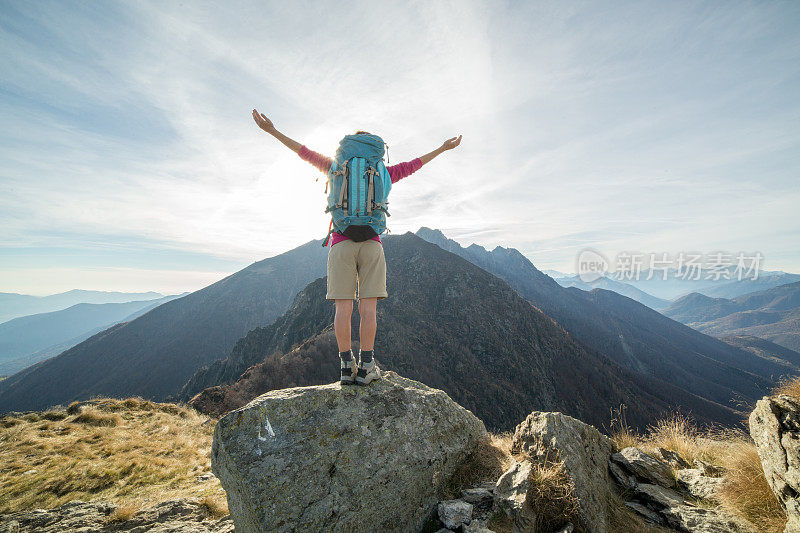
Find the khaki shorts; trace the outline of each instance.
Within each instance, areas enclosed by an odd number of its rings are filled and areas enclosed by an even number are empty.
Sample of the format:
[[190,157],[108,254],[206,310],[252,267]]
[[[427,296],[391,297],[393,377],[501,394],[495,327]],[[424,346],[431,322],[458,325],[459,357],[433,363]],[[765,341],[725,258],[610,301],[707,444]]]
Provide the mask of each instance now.
[[327,292],[326,299],[352,299],[356,297],[356,289],[358,289],[358,298],[367,298],[376,297],[380,299],[387,297],[386,280],[386,265],[383,247],[381,243],[372,239],[356,243],[348,239],[332,245],[329,251],[327,266]]

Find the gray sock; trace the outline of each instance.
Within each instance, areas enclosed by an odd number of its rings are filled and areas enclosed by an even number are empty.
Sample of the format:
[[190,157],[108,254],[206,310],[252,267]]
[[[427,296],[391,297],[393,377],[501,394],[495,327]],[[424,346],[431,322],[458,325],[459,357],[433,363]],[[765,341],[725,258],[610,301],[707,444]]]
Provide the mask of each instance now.
[[352,361],[353,357],[352,350],[348,350],[343,352],[339,352],[339,356],[341,360],[345,362]]
[[374,351],[375,350],[360,350],[360,362],[363,363],[371,363],[373,359]]

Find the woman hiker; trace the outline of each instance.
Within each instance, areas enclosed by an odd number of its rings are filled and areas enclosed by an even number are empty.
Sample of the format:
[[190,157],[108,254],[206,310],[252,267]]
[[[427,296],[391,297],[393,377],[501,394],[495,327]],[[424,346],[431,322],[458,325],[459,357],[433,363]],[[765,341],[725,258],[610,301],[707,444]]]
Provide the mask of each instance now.
[[[379,235],[385,230],[386,200],[391,185],[415,172],[438,155],[459,145],[461,136],[448,139],[439,148],[414,160],[386,167],[383,163],[384,143],[378,136],[362,131],[346,136],[341,142],[335,158],[327,158],[288,137],[276,129],[271,120],[254,109],[251,113],[257,125],[321,171],[327,173],[329,181],[328,211],[332,214],[331,229],[325,243],[329,243],[327,267],[327,300],[335,300],[335,313],[334,326],[341,364],[341,383],[366,385],[380,377],[380,371],[373,358],[377,325],[376,310],[377,300],[387,297],[385,257]],[[356,367],[351,348],[351,317],[357,291],[360,318],[360,342],[359,361]]]

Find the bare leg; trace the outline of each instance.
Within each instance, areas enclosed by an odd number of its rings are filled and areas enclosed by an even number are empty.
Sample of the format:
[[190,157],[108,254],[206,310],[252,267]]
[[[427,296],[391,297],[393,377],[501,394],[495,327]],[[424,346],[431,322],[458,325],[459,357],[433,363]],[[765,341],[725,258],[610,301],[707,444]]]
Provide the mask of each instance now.
[[359,304],[360,326],[359,330],[360,340],[360,350],[373,350],[377,327],[377,319],[376,314],[377,298],[367,298],[359,299]]
[[335,299],[335,311],[334,328],[338,346],[340,352],[345,352],[351,350],[351,318],[353,307],[353,299]]

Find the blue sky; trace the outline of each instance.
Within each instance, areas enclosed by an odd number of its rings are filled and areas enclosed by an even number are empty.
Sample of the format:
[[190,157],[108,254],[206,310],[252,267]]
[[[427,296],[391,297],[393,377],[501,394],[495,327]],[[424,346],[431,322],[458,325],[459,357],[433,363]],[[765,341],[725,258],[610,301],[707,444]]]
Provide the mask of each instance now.
[[4,2],[0,3],[0,228],[0,291],[45,294],[73,288],[174,292],[199,288],[247,265],[326,234],[323,187],[316,171],[255,126],[249,113],[254,106],[272,118],[280,130],[324,154],[332,154],[342,135],[362,128],[382,135],[389,145],[392,163],[434,150],[445,138],[463,133],[462,147],[441,156],[393,189],[390,229],[397,234],[423,226],[438,227],[463,244],[517,247],[539,267],[572,272],[577,252],[589,246],[612,257],[621,252],[762,252],[766,269],[800,272],[800,31],[800,4],[792,2],[312,2]]

